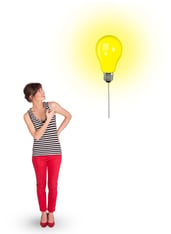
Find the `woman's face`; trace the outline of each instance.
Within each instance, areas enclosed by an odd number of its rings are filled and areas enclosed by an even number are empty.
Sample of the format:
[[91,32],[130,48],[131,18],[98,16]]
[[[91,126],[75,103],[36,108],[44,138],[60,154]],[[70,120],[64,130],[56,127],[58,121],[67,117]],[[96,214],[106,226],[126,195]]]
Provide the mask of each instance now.
[[45,98],[45,94],[43,88],[40,88],[36,93],[33,98],[34,100],[39,101],[43,101]]

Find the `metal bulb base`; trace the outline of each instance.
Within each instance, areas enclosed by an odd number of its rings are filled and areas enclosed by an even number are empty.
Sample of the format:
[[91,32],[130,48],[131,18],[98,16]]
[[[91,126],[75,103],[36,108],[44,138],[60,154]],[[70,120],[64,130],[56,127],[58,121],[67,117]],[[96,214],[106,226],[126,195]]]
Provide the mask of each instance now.
[[104,73],[104,80],[108,83],[110,83],[113,79],[113,73]]

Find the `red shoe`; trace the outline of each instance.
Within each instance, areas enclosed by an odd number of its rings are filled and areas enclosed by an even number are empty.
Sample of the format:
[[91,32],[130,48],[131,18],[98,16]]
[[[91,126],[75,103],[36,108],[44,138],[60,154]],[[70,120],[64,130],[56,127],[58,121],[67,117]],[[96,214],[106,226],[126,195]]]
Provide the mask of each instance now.
[[51,223],[48,222],[47,225],[52,228],[55,224],[55,222]]
[[[51,229],[55,224],[54,220],[53,222],[47,222],[47,224]],[[48,215],[49,215],[49,214],[48,213]]]
[[45,222],[40,222],[40,226],[44,228],[45,227],[48,225],[48,222],[43,223]]
[[40,220],[40,226],[44,228],[45,227],[48,225],[48,222],[41,222]]

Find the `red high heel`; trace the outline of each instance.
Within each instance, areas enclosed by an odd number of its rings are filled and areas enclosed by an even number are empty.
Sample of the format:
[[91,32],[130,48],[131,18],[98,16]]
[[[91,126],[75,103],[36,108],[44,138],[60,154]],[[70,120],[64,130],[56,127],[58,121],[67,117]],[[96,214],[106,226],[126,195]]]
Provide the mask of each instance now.
[[[53,222],[48,222],[47,220],[47,225],[52,228],[55,224],[54,220]],[[49,215],[48,213],[47,217]]]
[[45,222],[40,222],[40,226],[44,228],[45,227],[49,224],[47,222],[43,223]]
[[48,225],[48,222],[40,222],[40,226],[44,228],[45,227]]

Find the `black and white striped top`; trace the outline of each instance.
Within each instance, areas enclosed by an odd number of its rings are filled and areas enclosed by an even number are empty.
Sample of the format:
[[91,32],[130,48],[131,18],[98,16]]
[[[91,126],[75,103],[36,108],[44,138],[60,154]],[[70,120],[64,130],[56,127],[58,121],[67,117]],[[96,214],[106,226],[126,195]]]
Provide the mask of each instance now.
[[[33,147],[32,156],[44,156],[57,155],[61,155],[61,148],[57,133],[56,118],[56,116],[54,115],[49,124],[46,130],[42,136],[39,140],[34,139]],[[38,130],[42,126],[44,122],[42,121],[41,121],[35,117],[30,108],[28,111],[30,117],[36,130]],[[48,103],[49,102],[44,102],[45,107],[46,109],[50,109]]]

